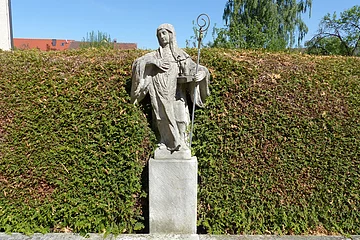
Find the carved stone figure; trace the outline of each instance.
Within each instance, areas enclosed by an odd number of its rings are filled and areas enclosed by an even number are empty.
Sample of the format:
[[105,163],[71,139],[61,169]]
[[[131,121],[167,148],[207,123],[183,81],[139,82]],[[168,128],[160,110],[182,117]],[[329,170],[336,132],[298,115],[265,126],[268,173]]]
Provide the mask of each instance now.
[[[135,60],[132,67],[132,80],[131,99],[134,104],[142,100],[148,93],[150,96],[154,121],[159,133],[159,149],[172,152],[177,151],[189,151],[188,142],[188,127],[190,123],[190,116],[187,99],[190,96],[191,101],[200,107],[203,107],[205,100],[210,93],[209,88],[209,72],[206,67],[199,65],[196,74],[196,63],[192,60],[188,54],[177,46],[176,37],[174,27],[170,24],[165,23],[160,25],[157,29],[157,36],[160,47],[155,51],[149,53]],[[198,91],[195,95],[197,99],[194,99],[194,91]]]

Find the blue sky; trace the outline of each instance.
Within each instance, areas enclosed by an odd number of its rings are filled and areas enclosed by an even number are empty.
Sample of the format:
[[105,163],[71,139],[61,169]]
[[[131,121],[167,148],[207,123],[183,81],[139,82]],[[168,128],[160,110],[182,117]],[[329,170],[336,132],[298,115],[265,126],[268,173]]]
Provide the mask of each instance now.
[[[200,13],[207,13],[211,19],[211,24],[205,42],[212,41],[212,30],[215,24],[218,28],[223,25],[222,15],[226,0],[66,0],[60,1],[56,0],[11,0],[13,25],[13,35],[17,38],[52,38],[77,40],[81,41],[91,31],[100,31],[109,34],[112,39],[116,38],[118,42],[133,42],[138,44],[138,48],[145,49],[156,49],[158,45],[155,33],[158,26],[163,23],[170,23],[174,25],[177,36],[178,46],[186,47],[186,42],[193,34],[193,22]],[[313,0],[312,17],[304,16],[304,20],[309,28],[309,32],[304,39],[309,40],[316,32],[320,20],[324,15],[335,11],[339,13],[355,5],[360,5],[360,0]]]

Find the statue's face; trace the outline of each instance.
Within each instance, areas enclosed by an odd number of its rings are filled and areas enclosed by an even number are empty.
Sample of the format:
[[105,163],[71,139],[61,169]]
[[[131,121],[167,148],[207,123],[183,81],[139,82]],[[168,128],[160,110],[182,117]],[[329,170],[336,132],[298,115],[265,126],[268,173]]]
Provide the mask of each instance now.
[[165,29],[161,29],[159,30],[157,35],[158,35],[159,42],[162,47],[166,46],[170,41],[170,37],[169,32]]

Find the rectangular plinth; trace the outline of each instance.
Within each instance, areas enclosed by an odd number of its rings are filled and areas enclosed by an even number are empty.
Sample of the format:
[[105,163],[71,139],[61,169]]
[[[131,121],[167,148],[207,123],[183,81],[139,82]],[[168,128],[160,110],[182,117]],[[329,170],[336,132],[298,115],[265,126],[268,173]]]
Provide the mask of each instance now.
[[163,159],[159,160],[151,158],[149,162],[149,198],[150,230],[150,234],[196,234],[197,208],[197,157],[192,157],[191,159],[185,160],[179,160]]

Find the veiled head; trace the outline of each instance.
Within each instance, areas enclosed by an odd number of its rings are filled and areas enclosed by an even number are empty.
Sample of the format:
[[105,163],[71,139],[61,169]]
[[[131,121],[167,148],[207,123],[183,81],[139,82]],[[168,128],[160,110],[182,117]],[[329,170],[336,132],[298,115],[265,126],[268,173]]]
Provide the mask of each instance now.
[[176,38],[175,30],[173,26],[174,25],[172,25],[168,23],[163,23],[165,24],[161,24],[157,29],[157,37],[160,45],[162,46],[162,42],[160,38],[160,33],[162,30],[166,30],[169,34],[169,43],[171,48],[173,49],[177,49],[177,45]]

